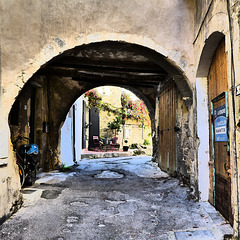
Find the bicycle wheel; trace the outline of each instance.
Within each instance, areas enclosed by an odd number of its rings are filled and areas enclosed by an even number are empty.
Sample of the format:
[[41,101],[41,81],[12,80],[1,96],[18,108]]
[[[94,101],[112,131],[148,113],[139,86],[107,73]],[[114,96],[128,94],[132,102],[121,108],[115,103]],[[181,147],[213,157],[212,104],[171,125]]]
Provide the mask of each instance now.
[[36,180],[36,169],[34,170],[29,170],[27,176],[25,180],[26,185],[30,186],[34,184]]
[[17,164],[19,168],[19,174],[20,178],[21,188],[24,184],[25,180],[25,175],[23,167],[22,168],[21,164],[17,163]]

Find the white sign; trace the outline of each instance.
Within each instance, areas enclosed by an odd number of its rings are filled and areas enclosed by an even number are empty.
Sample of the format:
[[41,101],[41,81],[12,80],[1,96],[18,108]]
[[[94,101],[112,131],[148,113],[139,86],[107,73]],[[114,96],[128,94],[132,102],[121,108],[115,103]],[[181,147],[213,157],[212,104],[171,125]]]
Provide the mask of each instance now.
[[8,157],[8,149],[9,143],[8,132],[5,130],[0,130],[0,162],[1,164],[1,159],[4,159]]
[[240,95],[240,84],[236,86],[236,96]]

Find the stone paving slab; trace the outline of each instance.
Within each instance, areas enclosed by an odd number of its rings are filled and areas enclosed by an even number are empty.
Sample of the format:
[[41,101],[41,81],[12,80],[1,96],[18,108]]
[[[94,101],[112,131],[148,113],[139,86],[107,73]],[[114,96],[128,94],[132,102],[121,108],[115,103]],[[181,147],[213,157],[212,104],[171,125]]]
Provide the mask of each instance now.
[[92,159],[105,158],[122,157],[132,156],[133,154],[133,152],[132,151],[124,152],[119,152],[115,151],[117,152],[90,152],[81,154],[81,159]]
[[175,232],[176,240],[204,240],[202,239],[207,240],[216,240],[213,235],[211,231],[207,230],[202,230],[198,231],[193,231],[179,232]]

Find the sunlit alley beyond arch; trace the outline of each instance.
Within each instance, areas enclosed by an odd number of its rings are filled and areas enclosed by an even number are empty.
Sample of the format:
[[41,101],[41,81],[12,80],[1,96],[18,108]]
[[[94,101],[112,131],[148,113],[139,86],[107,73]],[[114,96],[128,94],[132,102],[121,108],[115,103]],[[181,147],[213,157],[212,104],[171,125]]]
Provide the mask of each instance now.
[[89,90],[76,100],[69,110],[61,130],[61,145],[60,149],[61,163],[66,166],[70,166],[86,157],[94,158],[120,156],[143,155],[152,156],[152,141],[151,120],[147,108],[142,100],[130,91],[123,88],[111,86],[105,86]]

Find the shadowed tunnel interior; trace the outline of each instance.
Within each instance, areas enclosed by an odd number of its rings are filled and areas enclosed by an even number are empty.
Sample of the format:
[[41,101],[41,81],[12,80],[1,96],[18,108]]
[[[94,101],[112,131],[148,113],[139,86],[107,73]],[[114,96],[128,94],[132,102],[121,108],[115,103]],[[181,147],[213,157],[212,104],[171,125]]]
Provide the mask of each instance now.
[[88,90],[96,87],[109,85],[122,87],[130,90],[144,102],[148,109],[151,120],[153,148],[153,159],[158,162],[158,130],[155,119],[156,113],[156,100],[159,94],[160,89],[166,88],[173,81],[178,89],[184,102],[187,107],[191,106],[192,98],[192,94],[191,87],[179,68],[170,63],[168,59],[162,55],[148,48],[133,44],[117,41],[105,41],[79,46],[66,51],[54,58],[40,68],[24,86],[17,98],[9,115],[9,121],[12,141],[19,135],[30,137],[32,141],[39,145],[40,153],[40,164],[44,170],[48,171],[55,168],[59,163],[59,154],[60,130],[63,123],[70,108],[77,98]]

